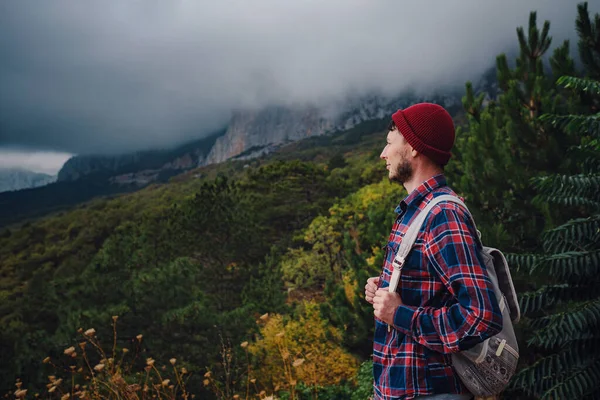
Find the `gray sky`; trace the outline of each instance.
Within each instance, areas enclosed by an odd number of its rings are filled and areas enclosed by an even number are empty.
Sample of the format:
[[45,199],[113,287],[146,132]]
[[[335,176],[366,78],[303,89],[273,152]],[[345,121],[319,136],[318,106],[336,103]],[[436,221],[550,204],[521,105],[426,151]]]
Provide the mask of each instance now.
[[[167,0],[109,0],[67,1],[1,0],[0,5],[0,147],[1,167],[11,155],[40,151],[56,151],[65,154],[114,153],[169,146],[204,135],[225,125],[233,109],[270,105],[336,101],[350,93],[360,93],[375,89],[395,94],[408,86],[429,89],[452,85],[460,86],[494,64],[497,54],[517,47],[516,26],[526,26],[530,10],[538,10],[538,26],[546,19],[550,20],[554,46],[570,37],[573,55],[576,49],[575,19],[577,1],[560,0],[447,1],[359,0]],[[599,0],[589,1],[591,13],[600,12]]]

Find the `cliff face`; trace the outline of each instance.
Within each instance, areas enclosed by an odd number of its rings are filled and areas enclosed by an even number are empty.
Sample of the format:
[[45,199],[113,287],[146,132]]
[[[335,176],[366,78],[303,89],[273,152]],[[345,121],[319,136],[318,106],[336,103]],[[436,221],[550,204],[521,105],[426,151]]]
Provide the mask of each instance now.
[[218,163],[239,155],[251,149],[258,149],[273,145],[277,145],[302,139],[310,136],[322,134],[331,129],[332,122],[323,117],[318,109],[310,107],[299,110],[294,110],[281,107],[272,107],[258,111],[238,111],[234,113],[229,126],[224,136],[219,137],[204,162],[206,164]]
[[257,111],[238,111],[233,114],[229,127],[224,135],[218,138],[203,164],[217,163],[242,155],[245,159],[249,153],[259,155],[269,151],[279,145],[311,136],[322,135],[330,132],[348,130],[365,121],[390,117],[393,112],[400,108],[404,108],[417,102],[426,101],[431,101],[442,105],[450,110],[460,107],[460,95],[432,96],[403,96],[391,99],[380,96],[373,95],[349,101],[335,106],[335,111],[327,111],[312,107],[291,109],[282,107],[272,107]]

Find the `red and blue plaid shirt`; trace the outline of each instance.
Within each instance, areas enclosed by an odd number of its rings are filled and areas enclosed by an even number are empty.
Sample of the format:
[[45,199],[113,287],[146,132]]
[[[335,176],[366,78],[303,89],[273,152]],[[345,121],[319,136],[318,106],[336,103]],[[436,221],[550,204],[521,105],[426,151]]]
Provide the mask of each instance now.
[[[397,290],[403,303],[395,312],[394,323],[389,331],[386,323],[376,319],[373,354],[374,370],[374,399],[410,399],[420,396],[446,393],[450,394],[469,393],[453,369],[450,354],[467,349],[502,330],[502,316],[488,275],[480,255],[476,229],[471,222],[467,210],[453,202],[441,202],[433,208],[423,224],[416,241],[403,266]],[[447,185],[444,175],[437,175],[424,182],[411,193],[396,209],[398,216],[393,226],[386,249],[384,263],[379,285],[382,289],[388,287],[393,268],[392,263],[404,235],[415,216],[435,197],[446,194],[456,195]]]

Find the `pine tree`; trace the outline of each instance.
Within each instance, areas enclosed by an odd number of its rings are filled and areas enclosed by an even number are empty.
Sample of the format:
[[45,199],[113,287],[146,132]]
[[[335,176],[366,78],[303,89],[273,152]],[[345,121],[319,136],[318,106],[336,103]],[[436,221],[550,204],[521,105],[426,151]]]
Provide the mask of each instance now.
[[557,74],[574,74],[573,60],[568,56],[569,46],[568,40],[555,49],[550,59],[551,72],[547,72],[543,60],[552,42],[549,32],[550,24],[547,20],[540,30],[537,25],[536,12],[531,12],[527,32],[521,27],[516,30],[521,52],[514,68],[510,69],[506,55],[502,54],[497,59],[497,81],[502,94],[496,99],[486,100],[485,94],[475,94],[472,84],[467,82],[463,106],[467,116],[467,128],[457,130],[456,161],[449,168],[453,186],[462,194],[475,213],[488,243],[507,249],[531,249],[536,247],[535,239],[544,227],[546,219],[543,210],[539,210],[530,202],[535,195],[529,184],[531,178],[547,171],[556,172],[569,144],[562,132],[537,118],[543,113],[556,113],[568,110],[568,104],[562,102],[555,85]]
[[[535,185],[539,192],[538,200],[560,207],[570,208],[573,213],[580,215],[555,228],[545,232],[542,236],[542,253],[538,255],[520,255],[512,257],[513,264],[532,273],[549,276],[550,282],[535,291],[524,294],[520,299],[522,312],[531,317],[530,328],[534,330],[528,341],[528,345],[545,355],[519,373],[512,382],[512,388],[521,389],[537,398],[548,399],[566,398],[595,399],[600,395],[600,309],[600,209],[600,113],[588,115],[582,113],[563,116],[546,115],[541,118],[571,136],[581,136],[581,145],[571,148],[570,157],[576,159],[579,171],[575,174],[556,174],[534,179]],[[600,98],[600,82],[588,79],[564,77],[557,82],[565,87]]]

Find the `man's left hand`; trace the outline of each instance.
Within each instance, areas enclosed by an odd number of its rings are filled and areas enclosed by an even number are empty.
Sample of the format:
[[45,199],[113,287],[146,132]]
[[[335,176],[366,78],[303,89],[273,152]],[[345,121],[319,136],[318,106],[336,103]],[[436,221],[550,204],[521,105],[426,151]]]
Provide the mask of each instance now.
[[378,289],[375,294],[373,301],[374,314],[377,318],[390,325],[393,325],[395,312],[398,307],[403,304],[399,294],[395,292],[392,293],[387,290],[389,289]]

